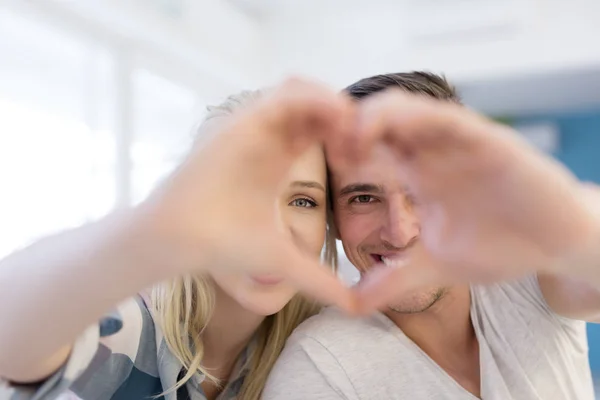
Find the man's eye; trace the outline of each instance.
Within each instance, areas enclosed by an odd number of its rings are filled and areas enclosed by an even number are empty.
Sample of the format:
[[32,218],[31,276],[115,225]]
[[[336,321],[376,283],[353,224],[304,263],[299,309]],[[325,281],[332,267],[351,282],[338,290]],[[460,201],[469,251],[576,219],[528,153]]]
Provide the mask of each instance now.
[[289,205],[297,207],[306,208],[312,208],[317,207],[317,206],[316,202],[306,198],[300,198],[293,200]]
[[375,200],[373,198],[371,195],[359,195],[350,199],[350,203],[369,203]]

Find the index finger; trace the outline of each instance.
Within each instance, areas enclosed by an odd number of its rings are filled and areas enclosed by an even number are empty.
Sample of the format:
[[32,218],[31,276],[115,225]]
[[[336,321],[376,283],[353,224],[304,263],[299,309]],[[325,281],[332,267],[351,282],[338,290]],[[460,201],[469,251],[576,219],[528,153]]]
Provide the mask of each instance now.
[[360,314],[370,313],[376,310],[384,308],[402,296],[433,286],[445,286],[451,283],[451,280],[444,271],[443,267],[436,265],[432,261],[420,247],[410,251],[413,252],[404,263],[394,267],[390,267],[383,265],[377,266],[367,273],[355,289],[358,303],[357,309]]
[[266,131],[274,133],[280,140],[298,142],[317,140],[324,140],[337,135],[339,131],[346,129],[354,115],[354,105],[347,97],[322,84],[302,79],[292,78],[287,80],[267,96],[261,104],[264,123],[269,126]]
[[420,150],[426,147],[434,146],[439,148],[443,146],[466,144],[465,140],[476,131],[489,127],[489,122],[484,118],[455,103],[426,97],[406,92],[396,89],[392,89],[375,95],[365,101],[359,111],[358,126],[358,134],[351,150],[364,154],[372,149],[377,142],[384,142],[390,145],[402,159],[409,160]]
[[279,258],[284,262],[282,272],[289,280],[291,284],[304,294],[326,305],[335,305],[350,313],[355,313],[357,310],[357,301],[355,292],[345,285],[332,269],[319,263],[312,258],[301,253],[293,245],[281,244],[278,251]]

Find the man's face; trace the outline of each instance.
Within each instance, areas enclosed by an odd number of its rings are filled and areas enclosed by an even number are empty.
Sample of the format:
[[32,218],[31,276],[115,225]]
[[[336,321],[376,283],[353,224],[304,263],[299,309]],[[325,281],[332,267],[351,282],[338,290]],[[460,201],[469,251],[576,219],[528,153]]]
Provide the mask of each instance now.
[[[398,177],[398,164],[389,150],[382,147],[374,150],[371,160],[356,166],[335,167],[331,170],[335,221],[345,251],[349,259],[362,275],[376,264],[383,263],[390,266],[406,255],[406,251],[419,240],[420,226],[415,213],[416,202],[406,191],[403,183]],[[432,287],[415,293],[405,294],[399,293],[398,299],[388,306],[391,310],[403,313],[415,313],[425,311],[435,303],[445,292],[444,288]]]

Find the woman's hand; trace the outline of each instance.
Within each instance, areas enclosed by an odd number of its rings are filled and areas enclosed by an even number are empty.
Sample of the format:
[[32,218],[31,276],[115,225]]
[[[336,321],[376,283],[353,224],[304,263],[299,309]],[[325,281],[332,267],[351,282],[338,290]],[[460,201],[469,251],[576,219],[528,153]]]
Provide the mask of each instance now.
[[158,234],[155,242],[159,248],[167,249],[164,266],[170,274],[185,272],[206,271],[212,268],[227,268],[255,272],[274,272],[285,275],[300,290],[324,302],[337,304],[347,309],[353,307],[350,292],[328,269],[303,254],[278,224],[275,204],[280,183],[297,157],[313,143],[335,136],[343,136],[354,124],[353,107],[349,100],[329,89],[316,84],[297,80],[289,80],[255,104],[220,124],[216,120],[215,128],[220,130],[208,144],[194,148],[186,160],[164,184],[140,208],[149,218],[151,229]]

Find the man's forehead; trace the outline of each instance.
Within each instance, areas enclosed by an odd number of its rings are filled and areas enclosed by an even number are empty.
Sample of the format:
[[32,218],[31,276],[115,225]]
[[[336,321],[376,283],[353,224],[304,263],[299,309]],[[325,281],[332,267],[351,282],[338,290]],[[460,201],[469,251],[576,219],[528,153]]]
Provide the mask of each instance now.
[[368,159],[360,163],[347,165],[342,168],[335,166],[331,169],[331,176],[334,189],[337,192],[348,185],[367,184],[378,186],[385,189],[391,189],[394,187],[404,187],[403,183],[399,179],[398,171],[399,163],[389,149],[376,148]]

